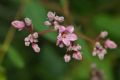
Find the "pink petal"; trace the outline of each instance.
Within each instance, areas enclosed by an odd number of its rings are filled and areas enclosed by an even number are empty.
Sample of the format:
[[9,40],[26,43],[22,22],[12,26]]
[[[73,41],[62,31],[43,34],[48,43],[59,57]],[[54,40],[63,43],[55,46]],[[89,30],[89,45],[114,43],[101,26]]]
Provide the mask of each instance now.
[[61,42],[59,45],[60,48],[63,48],[64,46],[63,42],[62,44]]
[[70,41],[68,39],[64,38],[62,40],[65,45],[68,46],[70,45]]
[[74,27],[71,25],[67,27],[66,30],[71,33],[75,32],[74,31]]
[[74,53],[73,54],[73,58],[77,60],[82,60],[82,56],[80,52],[78,51]]
[[102,60],[104,59],[104,54],[98,54],[99,59]]
[[36,44],[32,44],[32,47],[35,52],[38,53],[40,52],[40,49],[38,45]]
[[103,31],[100,33],[100,37],[103,38],[107,37],[108,36],[108,32],[107,31]]
[[55,13],[51,12],[48,12],[47,16],[50,21],[52,21],[55,17]]
[[64,58],[65,62],[69,62],[71,60],[71,56],[67,54],[65,54]]
[[67,34],[66,37],[68,40],[73,41],[77,40],[77,35],[75,34]]
[[59,33],[60,33],[64,32],[66,28],[64,26],[60,26],[59,29]]
[[108,38],[105,42],[105,47],[108,48],[112,49],[117,48],[117,44],[113,41],[109,39]]

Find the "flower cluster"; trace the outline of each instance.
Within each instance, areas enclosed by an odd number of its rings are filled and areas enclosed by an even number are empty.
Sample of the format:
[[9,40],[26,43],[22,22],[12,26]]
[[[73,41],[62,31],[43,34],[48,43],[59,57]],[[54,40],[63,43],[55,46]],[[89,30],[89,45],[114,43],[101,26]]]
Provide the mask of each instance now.
[[72,57],[77,60],[81,60],[82,58],[81,51],[80,53],[81,48],[82,47],[73,43],[78,39],[78,38],[76,34],[74,32],[74,26],[71,25],[66,27],[62,25],[59,24],[64,21],[64,17],[60,16],[60,17],[56,15],[56,14],[52,12],[48,12],[47,17],[48,17],[48,21],[45,21],[45,25],[49,26],[53,26],[56,31],[57,29],[58,33],[56,44],[58,46],[61,48],[66,47],[67,48],[67,52],[64,57],[65,61],[65,62],[69,62],[71,59],[71,57],[69,53],[73,53],[73,56]]
[[31,43],[33,50],[37,53],[41,52],[40,51],[40,49],[37,43],[38,41],[38,37],[39,37],[37,32],[33,32],[32,26],[32,22],[29,18],[25,18],[24,21],[15,20],[11,23],[13,27],[14,27],[20,31],[26,28],[29,30],[30,34],[24,39],[25,43],[25,46],[29,46]]
[[[74,59],[78,60],[82,60],[82,56],[81,47],[80,45],[75,43],[76,40],[78,40],[78,37],[75,32],[74,26],[70,25],[69,26],[65,26],[61,24],[64,20],[64,17],[62,16],[55,15],[57,14],[53,12],[48,12],[47,16],[48,20],[43,23],[47,26],[53,27],[55,31],[57,31],[58,34],[56,42],[56,45],[60,47],[60,48],[64,48],[65,46],[66,50],[66,55],[65,53],[64,58],[65,62],[69,62],[71,60],[71,56]],[[29,18],[25,18],[25,19],[21,21],[17,20],[12,21],[12,23],[11,23],[13,27],[14,27],[20,31],[25,29],[29,29],[28,30],[30,34],[24,39],[25,43],[25,46],[29,46],[31,45],[33,49],[36,53],[39,53],[40,51],[40,49],[37,43],[38,43],[38,38],[40,33],[36,32],[33,31],[33,27],[32,22]],[[107,53],[107,49],[113,49],[117,48],[117,44],[113,41],[109,39],[106,39],[107,35],[108,37],[108,32],[106,31],[102,31],[104,32],[101,32],[99,36],[97,38],[95,42],[94,48],[92,54],[94,56],[98,55],[97,56],[102,60],[103,59],[105,54]],[[82,38],[85,39],[91,42],[92,40],[85,37]]]
[[[107,37],[108,33],[107,31],[103,31],[103,33],[102,31],[98,37],[98,40],[96,41],[95,46],[93,50],[93,54],[92,52],[93,56],[99,55],[98,56],[101,61],[103,59],[105,54],[107,53],[107,49],[113,49],[117,48],[117,44],[113,41],[109,39],[104,39]],[[103,45],[102,46],[102,44],[103,44]]]
[[54,29],[57,30],[59,29],[60,23],[64,21],[64,17],[62,16],[58,16],[54,13],[52,12],[48,12],[47,17],[48,17],[48,21],[46,21],[43,23],[47,26],[54,26]]
[[36,32],[32,33],[34,34],[30,34],[24,39],[25,43],[25,46],[30,46],[28,45],[32,44],[32,47],[35,52],[38,53],[40,52],[40,49],[37,43],[38,41],[38,33]]

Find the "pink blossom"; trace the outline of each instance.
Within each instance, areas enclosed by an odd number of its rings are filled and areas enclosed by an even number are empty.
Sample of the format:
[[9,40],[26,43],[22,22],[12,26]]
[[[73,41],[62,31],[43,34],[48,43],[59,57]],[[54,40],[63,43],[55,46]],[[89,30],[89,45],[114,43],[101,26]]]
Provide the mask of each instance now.
[[[66,27],[62,26],[59,28],[59,34],[57,38],[58,42],[57,40],[58,43],[63,43],[64,45],[68,46],[72,43],[70,42],[73,41],[77,40],[77,36],[74,32],[73,34],[74,27],[70,27],[64,28]],[[58,45],[59,45],[60,44],[58,44]]]
[[12,23],[11,23],[13,27],[17,28],[17,29],[21,30],[25,28],[25,23],[22,21],[14,20],[16,21],[12,21]]
[[107,31],[103,31],[100,33],[100,37],[103,38],[107,37],[108,33]]
[[103,48],[103,46],[98,42],[96,42],[92,55],[95,56],[97,55],[101,61],[103,59],[104,57],[104,56],[107,52],[105,48]]
[[32,47],[35,52],[38,53],[40,52],[40,49],[38,45],[36,44],[32,44]]
[[65,62],[69,62],[71,60],[71,56],[67,54],[65,54],[64,57]]
[[40,53],[40,48],[39,47],[36,43],[38,42],[38,33],[36,32],[32,33],[34,34],[30,34],[24,39],[25,43],[25,46],[30,46],[28,45],[32,44],[32,47],[34,51],[38,53],[39,51]]
[[82,56],[80,52],[78,51],[76,51],[74,52],[72,57],[77,60],[82,60]]
[[109,39],[108,38],[105,42],[105,48],[108,48],[113,49],[117,48],[117,44],[113,41]]
[[55,13],[51,12],[48,12],[47,16],[49,20],[49,21],[53,21],[55,17]]
[[99,59],[102,60],[104,59],[104,55],[107,53],[106,49],[103,48],[98,54]]

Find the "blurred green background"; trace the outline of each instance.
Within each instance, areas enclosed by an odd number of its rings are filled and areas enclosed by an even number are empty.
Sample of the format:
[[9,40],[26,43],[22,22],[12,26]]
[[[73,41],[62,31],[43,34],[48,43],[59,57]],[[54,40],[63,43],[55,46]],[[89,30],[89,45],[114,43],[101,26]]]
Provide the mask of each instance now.
[[[90,74],[91,70],[91,64],[94,63],[97,65],[97,69],[99,69],[103,71],[104,75],[104,80],[120,80],[120,46],[119,48],[120,42],[120,0],[0,0],[0,80],[91,80]],[[65,63],[63,57],[66,51],[56,46],[56,33],[51,33],[44,35],[39,38],[39,45],[41,48],[41,52],[38,54],[34,53],[34,52],[31,47],[25,47],[24,44],[24,38],[28,35],[28,31],[22,31],[20,32],[16,30],[11,27],[11,22],[15,19],[23,19],[24,17],[28,17],[32,19],[36,31],[41,31],[49,28],[43,25],[43,24],[46,19],[47,21],[47,16],[46,16],[48,11],[54,11],[59,15],[63,15],[65,18],[65,22],[63,23],[68,25],[73,24],[78,31],[92,38],[95,38],[101,31],[106,30],[109,32],[109,37],[113,40],[118,44],[118,48],[114,50],[108,50],[108,54],[104,56],[106,58],[102,61],[99,60],[98,57],[93,57],[91,53],[92,51],[92,47],[89,43],[82,39],[81,39],[77,42],[84,47],[82,48],[83,56],[83,61],[77,61],[73,60],[69,63]]]

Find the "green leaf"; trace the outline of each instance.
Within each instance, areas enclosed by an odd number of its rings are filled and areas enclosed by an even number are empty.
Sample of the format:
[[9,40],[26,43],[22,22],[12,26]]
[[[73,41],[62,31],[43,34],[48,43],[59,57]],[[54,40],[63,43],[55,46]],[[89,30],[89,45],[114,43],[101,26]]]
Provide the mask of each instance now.
[[[44,68],[42,68],[42,72],[46,73],[44,74],[40,74],[43,75],[43,76],[47,74],[48,75],[50,75],[45,78],[46,80],[50,79],[48,80],[58,79],[59,80],[59,77],[65,73],[63,73],[65,66],[65,62],[62,60],[64,60],[63,57],[61,59],[59,55],[58,56],[59,51],[56,51],[54,47],[51,45],[47,44],[47,47],[46,45],[44,46],[43,47],[42,51],[43,51],[41,55],[42,56],[41,60],[42,58],[42,63],[46,63],[44,64],[43,64],[40,66]],[[53,74],[48,74],[51,73]]]
[[[45,12],[47,12],[40,2],[34,1],[30,0],[32,1],[27,2],[25,6],[24,13],[25,16],[31,18],[33,22],[34,27],[37,31],[41,31],[47,29],[49,28],[44,25],[44,21],[48,20],[47,19],[47,13]],[[52,41],[53,42],[55,42],[56,38],[56,34],[55,33],[51,33],[51,32],[47,34],[44,34],[44,37]]]
[[7,53],[9,59],[12,61],[15,66],[19,68],[23,68],[25,65],[24,61],[21,55],[20,54],[15,48],[11,47],[10,47],[8,51],[8,55]]
[[0,67],[0,80],[7,80],[6,77],[5,70],[1,65]]

